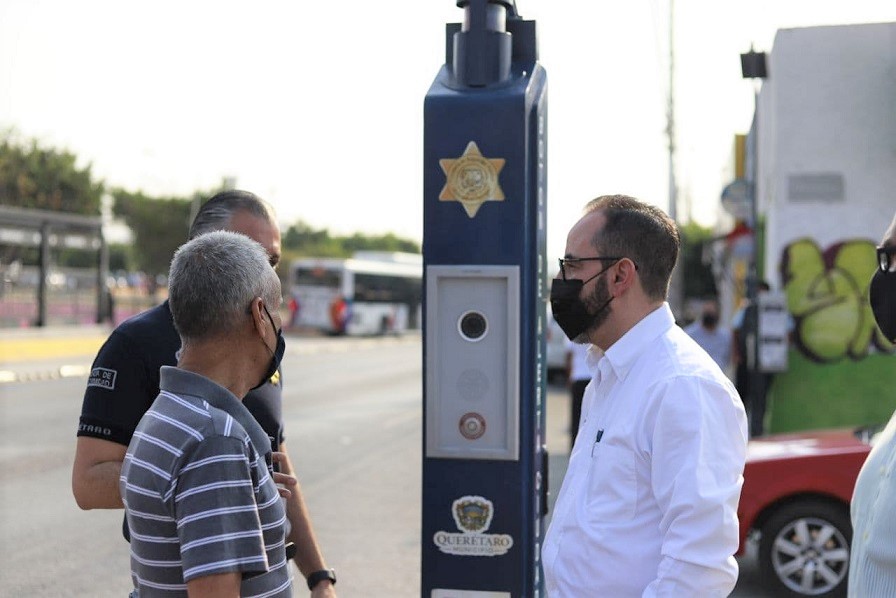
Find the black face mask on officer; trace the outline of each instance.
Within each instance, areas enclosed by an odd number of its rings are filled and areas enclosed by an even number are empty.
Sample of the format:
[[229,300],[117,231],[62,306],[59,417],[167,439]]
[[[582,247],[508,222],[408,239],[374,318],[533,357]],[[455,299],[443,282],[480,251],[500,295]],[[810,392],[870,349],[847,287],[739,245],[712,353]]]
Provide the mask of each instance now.
[[553,317],[569,339],[574,340],[589,329],[600,317],[602,313],[609,305],[613,298],[611,295],[594,313],[590,313],[585,302],[580,296],[583,286],[607,271],[611,265],[584,281],[576,279],[566,280],[562,278],[556,278],[552,280],[550,300]]
[[[282,334],[282,328],[276,332],[277,336],[276,346],[272,354],[270,363],[266,372],[257,385],[253,386],[250,390],[254,390],[264,385],[278,370],[283,356],[285,352],[285,340]],[[267,308],[263,305],[264,310],[272,324],[272,329],[274,326],[274,322]],[[266,348],[270,349],[265,342]]]
[[869,296],[872,311],[878,326],[889,342],[896,342],[896,272],[889,271],[887,272],[877,269],[870,283]]

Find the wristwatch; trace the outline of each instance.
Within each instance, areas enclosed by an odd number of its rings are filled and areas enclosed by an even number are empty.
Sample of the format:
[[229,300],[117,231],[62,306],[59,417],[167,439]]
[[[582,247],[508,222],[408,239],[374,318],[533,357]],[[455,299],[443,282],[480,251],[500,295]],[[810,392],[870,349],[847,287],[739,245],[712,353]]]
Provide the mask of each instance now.
[[328,580],[335,585],[336,581],[336,574],[334,569],[325,569],[323,570],[315,571],[307,576],[307,583],[309,590],[313,591],[316,585],[322,581]]

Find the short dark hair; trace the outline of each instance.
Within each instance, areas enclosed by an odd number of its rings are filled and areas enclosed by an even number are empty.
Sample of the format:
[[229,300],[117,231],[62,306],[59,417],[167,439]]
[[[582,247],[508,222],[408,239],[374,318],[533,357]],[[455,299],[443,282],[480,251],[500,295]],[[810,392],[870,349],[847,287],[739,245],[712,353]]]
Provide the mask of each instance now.
[[275,215],[272,206],[252,192],[234,189],[222,191],[216,194],[201,206],[190,228],[188,239],[192,240],[198,236],[215,230],[225,230],[234,214],[243,211],[259,218],[263,218],[275,222]]
[[680,245],[680,235],[676,224],[667,214],[658,208],[626,195],[605,195],[594,199],[586,204],[585,213],[600,211],[606,219],[603,228],[595,234],[592,243],[599,254],[628,257],[636,264],[645,294],[653,300],[667,299],[672,270],[677,262]]

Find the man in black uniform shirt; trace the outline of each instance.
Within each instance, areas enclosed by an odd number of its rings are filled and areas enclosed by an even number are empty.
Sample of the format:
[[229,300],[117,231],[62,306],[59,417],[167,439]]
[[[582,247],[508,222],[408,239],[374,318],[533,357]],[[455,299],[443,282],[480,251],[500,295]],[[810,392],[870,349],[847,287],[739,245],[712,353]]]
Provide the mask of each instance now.
[[[74,496],[81,509],[108,508],[123,508],[118,485],[122,462],[128,445],[139,421],[159,393],[159,372],[161,365],[175,366],[180,344],[167,301],[124,322],[114,330],[95,358],[85,393],[80,419],[72,482]],[[271,267],[276,267],[280,257],[280,233],[271,207],[252,193],[233,190],[218,193],[201,207],[190,229],[189,239],[214,230],[225,230],[245,234],[261,244],[269,254]],[[316,542],[310,519],[297,483],[290,488],[291,495],[287,500],[287,516],[291,525],[288,541],[294,542],[297,548],[295,561],[316,598],[335,597],[335,575],[327,567]],[[280,464],[281,472],[291,477],[295,474],[283,443],[281,371],[278,371],[267,383],[247,395],[243,402],[271,439],[273,449],[282,453]]]

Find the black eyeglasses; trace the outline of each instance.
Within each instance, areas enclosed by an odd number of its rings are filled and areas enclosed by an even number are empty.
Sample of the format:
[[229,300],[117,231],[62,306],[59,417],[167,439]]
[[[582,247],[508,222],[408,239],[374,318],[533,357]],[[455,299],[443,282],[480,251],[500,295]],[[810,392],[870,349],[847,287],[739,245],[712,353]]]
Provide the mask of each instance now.
[[566,270],[567,266],[573,266],[574,269],[576,263],[588,261],[611,261],[616,262],[624,258],[622,257],[590,257],[576,258],[572,257],[568,258],[558,258],[561,275],[564,281],[568,280]]
[[878,247],[876,250],[879,268],[883,272],[888,273],[896,271],[896,245]]

